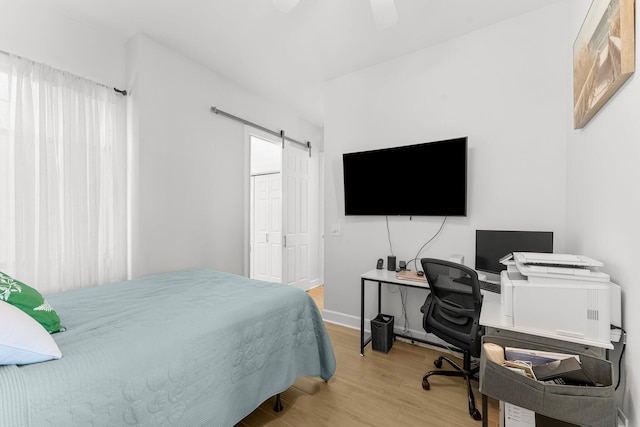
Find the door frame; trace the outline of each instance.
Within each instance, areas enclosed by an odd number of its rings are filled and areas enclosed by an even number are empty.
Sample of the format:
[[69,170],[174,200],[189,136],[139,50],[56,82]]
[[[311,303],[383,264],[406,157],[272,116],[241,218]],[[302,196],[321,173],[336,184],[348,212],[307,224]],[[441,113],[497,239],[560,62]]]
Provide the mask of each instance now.
[[[324,266],[322,249],[323,231],[322,217],[324,205],[322,186],[323,165],[319,150],[313,149],[310,165],[311,170],[309,186],[310,197],[315,198],[310,208],[318,212],[317,217],[312,216],[309,225],[313,230],[310,243],[313,247],[312,254],[309,264],[310,279],[309,284],[310,288],[323,284],[324,276]],[[244,245],[244,253],[243,272],[244,276],[249,277],[250,271],[250,202],[251,146],[251,136],[255,136],[282,146],[282,141],[272,135],[250,126],[244,125],[244,148],[245,154],[244,175],[245,179],[244,190],[244,233],[243,237]],[[283,274],[286,266],[282,265]]]
[[244,173],[245,179],[244,198],[245,202],[244,207],[244,247],[243,276],[250,277],[251,271],[251,209],[252,205],[251,182],[251,136],[273,143],[281,147],[281,143],[275,136],[246,125],[244,127],[244,138],[245,158]]

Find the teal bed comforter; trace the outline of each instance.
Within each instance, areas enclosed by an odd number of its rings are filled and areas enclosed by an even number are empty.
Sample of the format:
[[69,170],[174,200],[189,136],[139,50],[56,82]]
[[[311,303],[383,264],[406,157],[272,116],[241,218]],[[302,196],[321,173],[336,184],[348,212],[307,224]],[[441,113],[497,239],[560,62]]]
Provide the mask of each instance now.
[[234,275],[210,270],[192,270],[153,276],[91,288],[81,289],[47,296],[47,300],[56,310],[67,330],[53,335],[63,355],[62,359],[24,366],[0,366],[0,426],[114,426],[119,425],[172,426],[233,426],[268,398],[287,389],[299,376],[318,376],[327,381],[335,372],[335,358],[322,319],[312,299],[304,292],[286,285],[257,281]]

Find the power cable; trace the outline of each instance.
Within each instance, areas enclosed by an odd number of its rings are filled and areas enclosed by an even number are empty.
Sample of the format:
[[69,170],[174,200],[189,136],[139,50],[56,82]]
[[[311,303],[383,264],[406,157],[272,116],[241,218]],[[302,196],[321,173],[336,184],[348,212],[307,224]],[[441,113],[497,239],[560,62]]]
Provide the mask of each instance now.
[[442,223],[437,231],[428,241],[424,243],[417,253],[414,259],[408,261],[407,266],[410,262],[414,262],[417,272],[419,269],[419,264],[418,266],[417,261],[419,258],[420,254],[428,244],[432,242],[441,232],[445,224],[448,217],[445,216]]
[[393,252],[391,240],[391,237],[389,225],[388,216],[385,216],[386,221],[387,233],[389,245],[390,251],[390,255],[394,255]]

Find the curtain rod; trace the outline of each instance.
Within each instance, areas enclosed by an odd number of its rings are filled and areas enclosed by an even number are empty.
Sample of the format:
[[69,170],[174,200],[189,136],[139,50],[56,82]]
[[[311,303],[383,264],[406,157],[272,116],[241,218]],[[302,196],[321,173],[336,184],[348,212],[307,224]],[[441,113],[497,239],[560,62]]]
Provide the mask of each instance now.
[[282,130],[279,132],[273,131],[262,126],[239,117],[224,111],[212,106],[211,111],[215,114],[221,115],[249,126],[253,127],[277,137],[281,138],[283,142],[283,149],[285,140],[304,146],[308,151],[310,158],[311,156],[311,144],[309,141],[305,142],[302,142],[286,136],[284,130]]
[[[106,88],[112,88],[116,92],[124,96],[128,96],[128,92],[125,90],[123,90],[113,87],[107,85],[84,77],[78,76],[88,81]],[[3,50],[0,50],[0,53],[5,55],[12,56],[32,62],[37,64],[37,62],[25,57],[7,52]],[[55,67],[53,67],[47,64],[38,63],[57,70],[64,73],[73,74]]]

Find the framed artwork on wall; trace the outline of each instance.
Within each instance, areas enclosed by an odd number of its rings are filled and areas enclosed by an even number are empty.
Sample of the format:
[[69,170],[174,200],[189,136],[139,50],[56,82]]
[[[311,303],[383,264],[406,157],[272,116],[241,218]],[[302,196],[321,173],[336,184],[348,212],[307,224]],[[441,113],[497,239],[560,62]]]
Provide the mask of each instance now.
[[582,129],[613,95],[635,70],[635,0],[593,0],[585,19],[574,43],[573,49],[574,129]]

